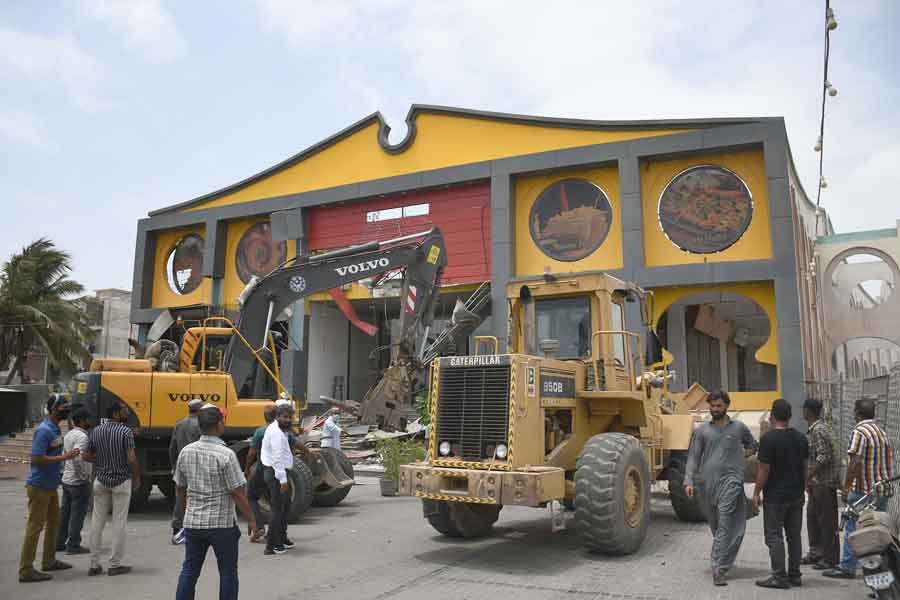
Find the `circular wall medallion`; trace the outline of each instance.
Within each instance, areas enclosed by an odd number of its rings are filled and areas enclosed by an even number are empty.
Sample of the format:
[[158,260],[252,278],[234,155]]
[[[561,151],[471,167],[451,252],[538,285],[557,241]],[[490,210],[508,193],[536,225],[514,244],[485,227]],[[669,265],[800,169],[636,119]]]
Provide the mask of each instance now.
[[283,263],[286,257],[286,242],[272,240],[270,223],[265,222],[253,225],[243,234],[238,244],[235,256],[236,270],[242,282],[248,283],[252,276],[263,277]]
[[204,239],[196,234],[189,234],[180,239],[173,247],[168,256],[166,269],[168,285],[173,292],[180,295],[188,294],[197,289],[202,281],[202,266],[204,250]]
[[288,284],[289,289],[295,293],[302,293],[306,288],[306,281],[302,276],[298,275],[294,275],[289,279]]
[[603,190],[592,182],[582,179],[564,179],[551,184],[541,192],[531,209],[529,219],[531,236],[536,245],[548,256],[556,260],[568,262],[580,260],[595,251],[605,240],[610,229],[612,214],[609,199]]
[[752,196],[748,187],[738,175],[723,167],[704,165],[689,168],[675,176],[666,187],[660,197],[658,214],[660,224],[666,236],[681,249],[690,252],[704,254],[720,252],[737,242],[745,232],[752,218],[753,208]]

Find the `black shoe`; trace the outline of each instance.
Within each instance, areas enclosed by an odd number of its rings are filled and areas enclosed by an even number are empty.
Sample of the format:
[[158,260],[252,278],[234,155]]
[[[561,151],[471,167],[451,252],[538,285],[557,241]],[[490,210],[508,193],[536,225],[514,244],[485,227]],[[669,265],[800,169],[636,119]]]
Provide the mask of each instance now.
[[104,571],[103,567],[98,565],[99,566],[94,566],[90,567],[88,572],[88,576],[96,576],[102,574]]
[[797,575],[793,576],[789,576],[789,582],[792,588],[793,587],[802,587],[802,576],[800,575]]
[[296,546],[295,545],[290,539],[286,538],[285,539],[283,545],[286,549],[292,549]]
[[34,569],[32,568],[25,576],[19,575],[19,583],[27,583],[47,581],[52,580],[53,576]]
[[813,570],[822,571],[829,570],[835,567],[830,563],[826,562],[822,561],[824,562],[819,562],[811,566]]
[[720,587],[723,586],[728,586],[727,582],[725,578],[725,573],[720,571],[715,571],[713,574],[713,584]]
[[132,569],[130,566],[118,566],[116,567],[110,567],[108,571],[108,576],[114,576],[126,574],[130,573]]
[[773,575],[768,578],[763,580],[757,580],[755,583],[758,587],[774,589],[790,589],[791,585],[787,579],[783,578],[779,578]]
[[264,555],[279,555],[284,554],[288,551],[283,545],[269,546],[267,545],[264,551]]
[[69,549],[66,552],[67,555],[81,555],[90,553],[90,549],[80,546],[75,548]]
[[842,569],[838,567],[839,568],[833,568],[823,571],[822,575],[829,578],[844,579],[855,579],[856,577],[855,573],[851,573]]
[[42,570],[46,572],[51,571],[58,571],[70,569],[72,568],[72,565],[59,560],[55,560],[54,562],[49,565],[43,565]]

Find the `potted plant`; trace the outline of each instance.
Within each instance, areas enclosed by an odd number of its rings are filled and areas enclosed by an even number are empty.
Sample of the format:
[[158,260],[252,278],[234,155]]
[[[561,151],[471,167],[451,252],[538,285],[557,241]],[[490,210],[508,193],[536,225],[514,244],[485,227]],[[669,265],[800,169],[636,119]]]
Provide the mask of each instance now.
[[377,442],[376,451],[382,462],[384,469],[384,474],[380,482],[382,496],[395,496],[397,492],[400,466],[425,458],[425,449],[423,444],[415,440],[404,440],[400,438],[388,438]]

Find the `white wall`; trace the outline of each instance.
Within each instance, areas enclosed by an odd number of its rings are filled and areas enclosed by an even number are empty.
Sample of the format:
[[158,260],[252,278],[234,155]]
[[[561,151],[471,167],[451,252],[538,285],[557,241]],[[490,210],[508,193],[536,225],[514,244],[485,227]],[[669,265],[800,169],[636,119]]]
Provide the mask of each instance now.
[[[317,400],[320,395],[332,396],[334,376],[346,376],[348,355],[348,322],[339,309],[322,302],[311,302],[308,365],[308,399]],[[344,396],[348,392],[345,381]]]
[[348,399],[360,401],[374,380],[376,374],[372,371],[368,355],[376,348],[376,338],[365,334],[356,327],[350,326],[350,378]]

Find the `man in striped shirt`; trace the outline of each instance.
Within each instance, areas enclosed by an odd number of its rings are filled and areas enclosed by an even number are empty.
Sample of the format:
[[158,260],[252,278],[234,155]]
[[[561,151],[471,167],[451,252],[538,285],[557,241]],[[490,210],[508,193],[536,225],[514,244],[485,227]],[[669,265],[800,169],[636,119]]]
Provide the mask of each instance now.
[[108,575],[112,576],[130,573],[131,567],[122,564],[125,548],[127,519],[132,490],[140,487],[140,467],[136,458],[133,431],[125,424],[127,409],[120,403],[114,401],[107,409],[108,420],[92,430],[89,437],[89,448],[84,458],[95,463],[94,501],[90,536],[91,564],[87,575],[94,576],[104,572],[100,562],[102,534],[111,510],[113,539]]
[[[877,495],[876,509],[880,511],[886,510],[889,498],[893,494],[890,485],[877,485],[892,477],[893,463],[893,450],[887,434],[874,420],[875,414],[875,399],[863,398],[856,401],[855,408],[856,426],[852,431],[848,448],[849,462],[841,495],[843,500],[848,503],[855,502],[872,491]],[[850,579],[855,578],[857,562],[850,546],[847,542],[848,538],[856,529],[856,520],[848,519],[844,531],[844,544],[842,558],[839,567],[822,572],[826,577]]]

